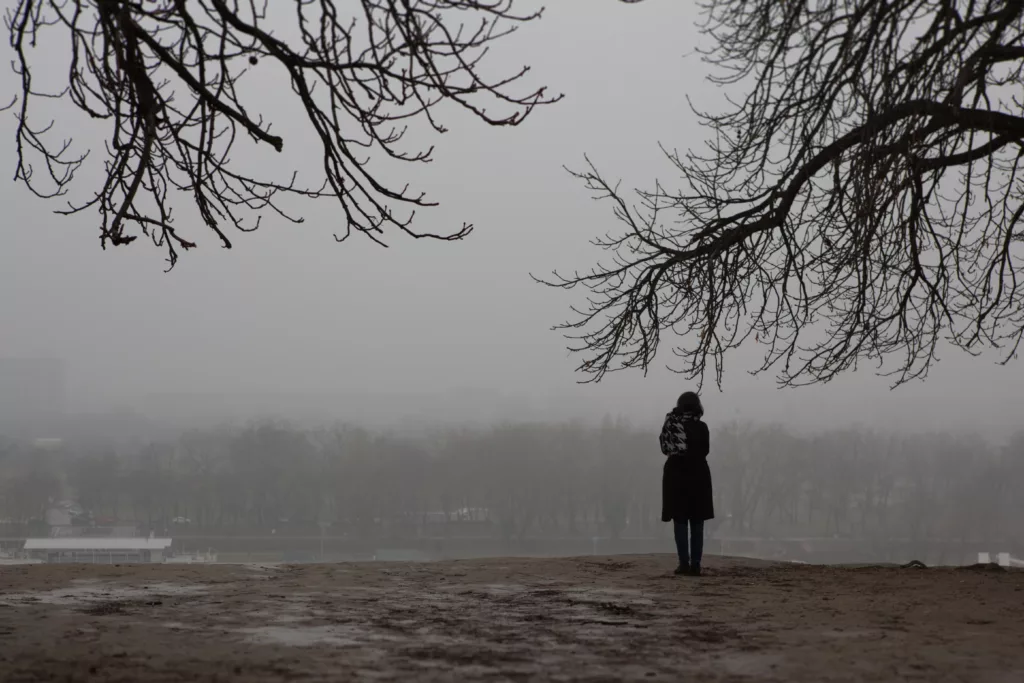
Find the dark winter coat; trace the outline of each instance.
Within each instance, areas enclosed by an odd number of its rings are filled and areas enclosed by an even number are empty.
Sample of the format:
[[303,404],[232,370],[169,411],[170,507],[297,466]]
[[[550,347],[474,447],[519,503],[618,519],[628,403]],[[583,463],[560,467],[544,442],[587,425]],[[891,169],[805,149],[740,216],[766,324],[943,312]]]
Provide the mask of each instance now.
[[673,411],[667,415],[660,437],[661,450],[666,457],[663,473],[662,494],[663,498],[662,520],[666,522],[675,520],[680,521],[690,519],[709,520],[714,518],[712,483],[710,470],[706,459],[709,453],[709,431],[707,425],[695,415]]

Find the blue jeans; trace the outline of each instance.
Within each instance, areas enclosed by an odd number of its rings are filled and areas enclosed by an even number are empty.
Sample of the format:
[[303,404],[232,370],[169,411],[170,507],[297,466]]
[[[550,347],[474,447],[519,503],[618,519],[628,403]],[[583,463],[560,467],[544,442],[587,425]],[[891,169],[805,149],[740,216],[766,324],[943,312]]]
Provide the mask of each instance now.
[[[680,566],[692,568],[700,568],[702,559],[704,535],[704,521],[696,519],[673,521],[674,535]],[[689,540],[687,533],[689,525]]]

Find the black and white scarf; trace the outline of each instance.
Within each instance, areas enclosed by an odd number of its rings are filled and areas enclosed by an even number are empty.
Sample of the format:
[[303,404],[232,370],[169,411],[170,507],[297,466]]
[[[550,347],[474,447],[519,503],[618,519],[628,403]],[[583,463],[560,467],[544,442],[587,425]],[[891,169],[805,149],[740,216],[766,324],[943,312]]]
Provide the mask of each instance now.
[[662,453],[667,456],[677,455],[687,452],[687,438],[685,428],[686,423],[695,421],[700,418],[696,413],[671,411],[666,417],[659,439]]

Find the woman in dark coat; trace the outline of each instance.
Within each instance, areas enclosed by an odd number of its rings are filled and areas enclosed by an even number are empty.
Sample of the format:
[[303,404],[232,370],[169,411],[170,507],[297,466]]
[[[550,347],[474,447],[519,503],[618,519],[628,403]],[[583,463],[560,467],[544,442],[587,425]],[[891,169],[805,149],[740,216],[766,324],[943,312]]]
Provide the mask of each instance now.
[[709,429],[702,420],[703,408],[698,395],[687,391],[679,397],[676,407],[667,415],[660,436],[661,449],[666,458],[663,474],[662,492],[663,496],[662,517],[663,522],[673,522],[675,540],[680,564],[674,573],[700,576],[703,548],[704,522],[714,518],[711,474],[706,459],[709,453]]

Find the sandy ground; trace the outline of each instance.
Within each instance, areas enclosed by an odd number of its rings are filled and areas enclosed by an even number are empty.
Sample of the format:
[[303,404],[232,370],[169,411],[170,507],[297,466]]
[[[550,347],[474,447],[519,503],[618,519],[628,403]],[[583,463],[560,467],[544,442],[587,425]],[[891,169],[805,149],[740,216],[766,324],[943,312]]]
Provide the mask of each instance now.
[[598,681],[902,681],[1007,683],[1024,681],[1024,572],[986,569],[831,568],[710,558],[705,578],[674,577],[669,556],[566,559],[517,559],[436,563],[275,566],[216,565],[98,566],[21,566],[0,568],[0,681],[326,681],[349,680],[410,681],[533,680]]

